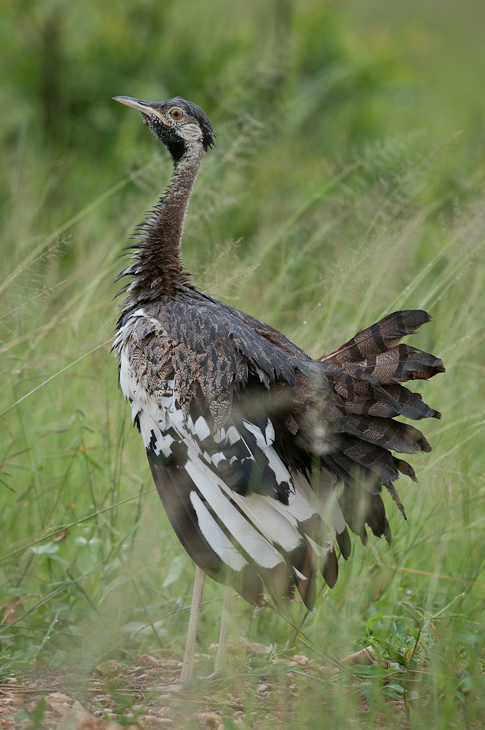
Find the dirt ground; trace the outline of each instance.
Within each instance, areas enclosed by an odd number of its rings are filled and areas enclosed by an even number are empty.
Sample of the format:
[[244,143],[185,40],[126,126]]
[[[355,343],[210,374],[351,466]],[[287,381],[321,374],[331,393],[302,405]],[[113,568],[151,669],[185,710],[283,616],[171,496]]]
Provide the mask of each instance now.
[[[191,686],[182,690],[178,683],[182,664],[176,657],[162,660],[145,653],[131,664],[108,659],[86,675],[69,668],[38,667],[22,675],[4,677],[0,684],[0,730],[122,730],[129,727],[151,730],[170,728],[174,730],[235,730],[239,728],[286,730],[300,717],[308,695],[320,687],[323,702],[325,690],[338,676],[338,668],[326,666],[303,655],[281,658],[268,656],[269,647],[239,639],[232,648],[241,660],[232,658],[231,673],[223,678],[210,679],[213,657],[209,655],[196,655],[194,673],[197,678]],[[342,660],[342,665],[372,664],[376,661],[370,646]],[[406,730],[408,725],[403,702],[391,702],[395,729]],[[364,719],[369,708],[363,698],[358,713]],[[386,727],[386,720],[374,717],[378,727]],[[316,714],[325,713],[323,704]],[[259,667],[253,664],[259,659]],[[359,720],[355,726],[363,726]]]
[[[7,677],[0,684],[0,728],[26,730],[32,730],[36,727],[57,730],[118,730],[131,725],[150,730],[165,728],[211,728],[218,730],[246,725],[248,710],[244,698],[251,694],[251,714],[256,723],[258,714],[265,726],[276,728],[287,725],[297,690],[290,673],[284,690],[275,691],[270,679],[262,678],[260,682],[249,681],[242,675],[227,682],[219,680],[196,681],[190,689],[179,690],[178,683],[182,663],[176,659],[160,660],[144,653],[131,667],[112,659],[103,663],[87,676],[69,670],[44,667],[20,676]],[[301,654],[285,662],[303,673],[320,673],[323,669]],[[203,655],[196,660],[202,675],[210,665],[211,657]]]

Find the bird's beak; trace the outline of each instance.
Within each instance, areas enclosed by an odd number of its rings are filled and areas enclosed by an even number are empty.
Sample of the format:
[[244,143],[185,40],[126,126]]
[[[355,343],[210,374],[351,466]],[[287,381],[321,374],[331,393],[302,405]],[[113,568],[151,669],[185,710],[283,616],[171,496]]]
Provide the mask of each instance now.
[[149,115],[153,115],[160,119],[164,124],[168,126],[166,121],[160,112],[153,107],[154,102],[144,101],[129,97],[125,96],[118,96],[113,98],[113,100],[117,101],[127,106],[139,110],[142,114]]

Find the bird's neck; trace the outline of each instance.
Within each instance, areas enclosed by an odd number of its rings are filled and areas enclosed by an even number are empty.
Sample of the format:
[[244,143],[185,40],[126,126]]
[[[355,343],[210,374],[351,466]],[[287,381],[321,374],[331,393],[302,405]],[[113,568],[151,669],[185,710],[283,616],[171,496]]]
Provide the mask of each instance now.
[[128,287],[129,296],[125,304],[125,309],[137,304],[141,301],[164,295],[173,296],[177,289],[177,285],[186,281],[188,276],[182,265],[180,250],[184,221],[193,187],[205,152],[202,145],[187,145],[184,155],[175,161],[172,179],[168,188],[155,208],[150,218],[140,227],[142,232],[140,244],[135,247],[134,260],[124,274],[133,276],[131,283]]

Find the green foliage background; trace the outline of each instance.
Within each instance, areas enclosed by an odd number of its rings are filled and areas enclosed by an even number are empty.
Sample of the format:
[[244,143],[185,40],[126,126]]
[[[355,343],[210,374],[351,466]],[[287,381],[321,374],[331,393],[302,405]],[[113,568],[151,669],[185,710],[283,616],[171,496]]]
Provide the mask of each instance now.
[[[183,649],[193,569],[171,530],[152,485],[143,450],[117,386],[116,364],[109,353],[116,314],[114,280],[131,230],[157,198],[170,176],[170,161],[134,113],[110,101],[115,94],[157,100],[180,94],[205,108],[218,135],[218,146],[206,157],[187,220],[183,258],[199,284],[221,298],[277,326],[315,357],[395,308],[426,307],[436,319],[414,338],[417,345],[444,358],[448,374],[420,387],[426,400],[443,412],[443,421],[423,424],[435,451],[413,459],[421,483],[399,485],[409,523],[388,505],[394,537],[391,548],[374,539],[365,550],[357,542],[333,592],[322,584],[319,604],[309,615],[295,602],[288,617],[300,631],[269,607],[256,610],[234,599],[232,633],[275,646],[275,652],[299,652],[332,662],[371,643],[380,657],[378,667],[347,672],[316,683],[301,680],[302,701],[288,721],[298,727],[328,712],[336,728],[351,721],[400,727],[392,702],[404,702],[410,727],[467,727],[483,713],[484,501],[484,333],[483,186],[485,98],[481,92],[485,57],[480,30],[484,12],[478,0],[397,4],[292,0],[237,3],[145,0],[72,3],[21,0],[2,4],[0,43],[5,79],[1,90],[2,194],[0,461],[2,672],[25,671],[37,663],[81,666],[85,672],[107,658],[131,660],[143,652],[180,656]],[[200,634],[201,649],[216,640],[222,588],[208,584]],[[246,662],[244,671],[255,677],[271,669]]]

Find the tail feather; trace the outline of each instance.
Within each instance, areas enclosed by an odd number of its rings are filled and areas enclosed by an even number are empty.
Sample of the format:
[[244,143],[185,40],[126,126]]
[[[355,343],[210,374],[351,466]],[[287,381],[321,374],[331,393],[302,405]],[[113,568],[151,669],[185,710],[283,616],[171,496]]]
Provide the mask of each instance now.
[[398,495],[396,488],[390,484],[385,484],[386,488],[405,520],[407,519],[404,507]]
[[[338,473],[344,483],[349,485],[360,484],[366,491],[377,493],[381,492],[381,482],[392,482],[398,478],[398,471],[393,455],[387,450],[377,445],[371,444],[351,435],[346,434],[340,435],[335,434],[328,437],[328,441],[333,450],[322,456],[323,462],[335,471],[338,467]],[[359,466],[364,468],[359,470]]]
[[325,439],[329,450],[321,455],[322,465],[336,473],[341,485],[338,501],[347,524],[365,543],[367,539],[365,524],[377,535],[390,540],[390,531],[381,494],[383,484],[405,519],[405,511],[393,483],[401,473],[417,482],[414,469],[405,461],[394,456],[391,452],[411,454],[431,451],[431,446],[419,430],[410,425],[393,419],[398,416],[416,420],[441,417],[440,413],[426,404],[420,394],[409,391],[401,383],[422,379],[428,379],[445,370],[441,359],[399,341],[406,335],[412,334],[423,324],[432,318],[423,310],[407,310],[392,313],[379,322],[362,330],[339,348],[322,356],[318,361],[327,366],[326,376],[333,390],[324,407],[322,415],[326,430]]
[[414,393],[398,383],[381,384],[377,378],[358,366],[353,364],[346,367],[345,371],[340,374],[332,374],[334,378],[334,391],[336,395],[334,402],[345,412],[387,418],[401,416],[416,420],[432,417],[441,419],[441,414],[426,404],[419,393]]
[[380,537],[384,536],[388,543],[391,539],[391,530],[386,516],[384,502],[379,494],[370,494],[354,489],[348,488],[344,490],[339,498],[339,503],[345,516],[345,518],[352,532],[360,536],[364,546],[367,542],[367,533],[365,527],[366,523],[376,537]]
[[396,346],[403,337],[414,333],[423,324],[432,320],[429,314],[422,310],[403,310],[392,313],[373,325],[358,332],[355,336],[335,350],[324,354],[320,359],[321,362],[328,362],[339,366],[348,364],[350,362],[359,362],[388,351]]
[[327,584],[330,588],[334,587],[337,581],[338,575],[338,559],[334,548],[327,553],[322,571],[324,579]]
[[417,483],[417,478],[414,470],[412,466],[407,462],[403,460],[399,459],[395,459],[395,462],[400,473],[409,477],[413,481]]
[[361,363],[366,372],[376,377],[381,384],[389,384],[399,382],[406,382],[410,380],[421,379],[427,380],[439,372],[444,372],[443,364],[440,359],[413,347],[401,343],[392,349],[378,355],[369,357]]
[[391,530],[387,519],[383,500],[380,495],[372,495],[366,518],[366,522],[369,526],[375,536],[379,537],[384,536],[389,545],[391,541]]
[[422,451],[428,452],[432,449],[423,434],[417,428],[389,418],[381,418],[362,415],[345,415],[335,408],[332,413],[331,429],[335,432],[349,434],[369,443],[399,452],[413,454]]
[[360,365],[367,373],[375,376],[381,385],[417,379],[428,379],[437,373],[445,371],[442,360],[411,346],[399,343],[403,336],[414,334],[421,325],[431,320],[430,315],[422,310],[403,310],[388,315],[381,321],[361,331],[347,342],[335,350],[322,355],[318,361],[340,367],[355,363]]

